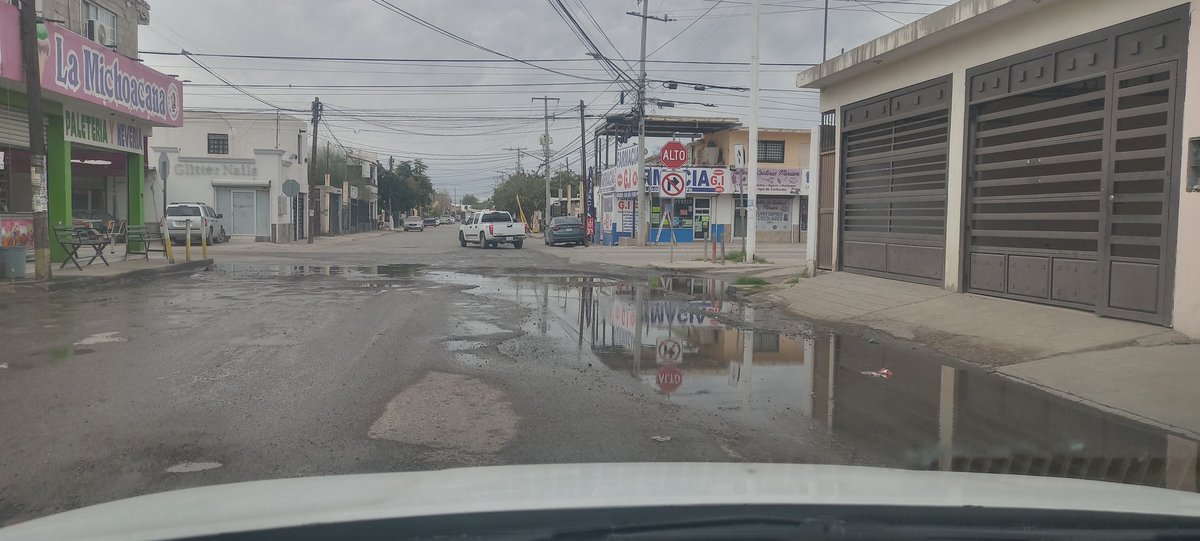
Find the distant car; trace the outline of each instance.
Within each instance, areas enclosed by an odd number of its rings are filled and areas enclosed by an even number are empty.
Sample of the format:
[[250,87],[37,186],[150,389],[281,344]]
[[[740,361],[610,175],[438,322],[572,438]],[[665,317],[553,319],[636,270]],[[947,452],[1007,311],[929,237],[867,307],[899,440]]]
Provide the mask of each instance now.
[[582,245],[584,242],[585,232],[583,224],[577,217],[569,216],[552,217],[549,228],[547,229],[544,242],[548,245],[564,244],[569,245]]
[[438,227],[439,223],[438,219],[434,217],[428,217],[423,219],[423,225],[427,227]]
[[443,216],[438,219],[439,224],[442,225],[450,225],[454,223],[454,220],[449,216]]
[[167,205],[166,214],[167,229],[173,242],[183,242],[190,229],[193,242],[199,242],[202,237],[207,237],[209,243],[225,242],[229,240],[229,236],[223,226],[223,216],[206,204],[197,202],[178,202]]
[[420,216],[410,216],[404,220],[404,231],[424,231],[425,221]]

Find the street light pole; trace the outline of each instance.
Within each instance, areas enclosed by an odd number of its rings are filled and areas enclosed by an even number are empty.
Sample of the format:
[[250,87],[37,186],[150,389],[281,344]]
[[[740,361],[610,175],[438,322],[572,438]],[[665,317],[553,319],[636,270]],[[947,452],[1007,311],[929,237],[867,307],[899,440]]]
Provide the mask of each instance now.
[[757,218],[757,198],[758,148],[759,76],[759,35],[761,0],[753,0],[750,105],[748,162],[746,210],[747,214],[745,237],[746,242],[745,255],[745,262],[751,263],[755,262]]
[[544,107],[544,133],[542,138],[544,158],[545,174],[545,203],[543,219],[543,224],[548,224],[550,220],[550,184],[551,180],[550,151],[549,121],[548,104],[551,101],[559,102],[558,98],[543,97],[541,98],[532,98],[532,100],[538,100],[543,101]]

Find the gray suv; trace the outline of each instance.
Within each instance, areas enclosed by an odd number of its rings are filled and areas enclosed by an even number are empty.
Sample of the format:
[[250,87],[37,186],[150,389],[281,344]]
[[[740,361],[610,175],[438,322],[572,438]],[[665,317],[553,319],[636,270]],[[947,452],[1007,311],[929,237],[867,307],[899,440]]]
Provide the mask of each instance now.
[[166,223],[172,242],[183,243],[190,223],[191,236],[193,241],[199,243],[202,235],[206,235],[210,244],[228,241],[229,237],[223,225],[223,216],[206,204],[197,202],[191,203],[170,203],[166,209]]

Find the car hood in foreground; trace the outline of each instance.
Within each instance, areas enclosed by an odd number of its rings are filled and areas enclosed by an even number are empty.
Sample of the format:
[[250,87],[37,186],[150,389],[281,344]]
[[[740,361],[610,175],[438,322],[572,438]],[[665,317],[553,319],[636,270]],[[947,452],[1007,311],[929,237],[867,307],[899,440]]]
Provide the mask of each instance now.
[[350,475],[272,480],[203,487],[142,496],[88,507],[0,529],[0,540],[82,539],[105,540],[167,539],[325,523],[486,512],[738,504],[846,505],[1009,508],[1109,512],[1200,517],[1200,495],[1172,490],[1079,480],[1008,475],[913,471],[847,466],[701,463],[631,463],[484,467],[422,472]]

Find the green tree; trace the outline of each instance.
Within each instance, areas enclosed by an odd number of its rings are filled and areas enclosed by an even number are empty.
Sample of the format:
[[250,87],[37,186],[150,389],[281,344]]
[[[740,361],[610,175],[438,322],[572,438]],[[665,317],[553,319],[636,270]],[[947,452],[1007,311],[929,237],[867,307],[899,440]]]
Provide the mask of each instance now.
[[380,204],[398,219],[402,219],[417,209],[423,208],[432,204],[435,192],[430,178],[427,173],[427,166],[419,160],[397,162],[392,170],[383,170],[379,176]]
[[[497,210],[507,210],[515,214],[519,211],[517,203],[518,195],[520,202],[520,208],[524,210],[527,219],[531,219],[534,212],[538,210],[544,210],[546,201],[545,194],[545,177],[540,175],[522,174],[511,175],[495,187],[492,199],[493,205]],[[571,185],[573,195],[578,186],[579,176],[571,171],[560,171],[552,176],[550,186],[552,198],[557,198],[560,188],[566,194],[567,184]]]
[[460,200],[460,205],[470,206],[473,208],[479,207],[480,201],[477,197],[472,194],[465,194]]

